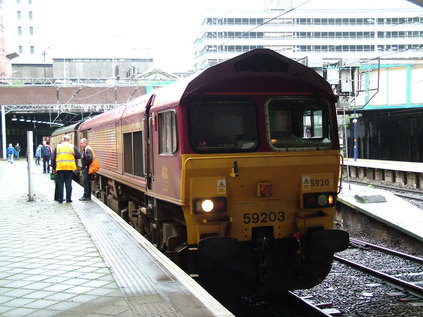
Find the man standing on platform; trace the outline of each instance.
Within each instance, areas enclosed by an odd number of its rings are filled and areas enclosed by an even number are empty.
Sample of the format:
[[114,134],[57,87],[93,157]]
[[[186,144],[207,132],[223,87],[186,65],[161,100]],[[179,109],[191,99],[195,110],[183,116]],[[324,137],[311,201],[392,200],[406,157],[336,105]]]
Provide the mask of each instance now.
[[43,160],[43,173],[49,173],[50,171],[50,165],[51,151],[52,153],[51,148],[47,143],[48,142],[44,141],[41,143],[43,144],[41,150],[41,156]]
[[8,162],[12,164],[13,164],[13,159],[15,154],[15,150],[12,144],[9,144],[8,148],[7,149]]
[[20,156],[21,147],[20,147],[19,143],[16,143],[15,150],[15,154],[16,160],[19,160]]
[[64,187],[66,187],[66,202],[72,202],[71,196],[72,194],[72,180],[74,171],[77,170],[77,165],[76,160],[81,158],[81,155],[77,147],[70,143],[71,139],[70,135],[65,135],[61,144],[58,144],[53,154],[52,161],[52,166],[53,170],[57,172],[58,180],[58,202],[61,203],[63,202],[64,194]]
[[89,168],[93,160],[94,154],[93,150],[92,150],[91,146],[88,145],[88,139],[84,138],[80,140],[80,145],[82,149],[82,158],[81,160],[83,179],[84,195],[78,200],[82,201],[86,201],[91,199],[91,190],[92,192],[91,183],[91,176],[89,173]]

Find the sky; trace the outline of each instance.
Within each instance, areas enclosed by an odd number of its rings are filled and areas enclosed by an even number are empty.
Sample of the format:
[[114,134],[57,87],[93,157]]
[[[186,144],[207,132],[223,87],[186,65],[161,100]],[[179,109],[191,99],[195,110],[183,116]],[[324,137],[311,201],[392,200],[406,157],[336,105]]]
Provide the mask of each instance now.
[[[223,12],[258,9],[262,6],[263,1],[257,0],[110,0],[33,0],[43,5],[46,16],[41,20],[49,22],[43,24],[44,31],[51,39],[47,46],[51,48],[50,56],[59,57],[80,56],[84,54],[88,57],[101,54],[105,57],[144,57],[145,49],[150,49],[149,53],[154,59],[156,67],[172,72],[183,71],[193,69],[194,43],[195,39],[201,35],[201,23],[209,10],[214,9]],[[415,6],[405,0],[356,0],[352,1],[338,0],[337,6],[357,8],[357,7],[372,8],[382,7]],[[333,8],[334,0],[294,0],[294,5],[303,8]]]
[[[179,1],[173,0],[121,0],[117,1],[103,0],[71,0],[72,5],[68,6],[69,1],[57,0],[43,0],[49,2],[48,11],[60,13],[48,16],[54,20],[54,28],[48,28],[54,39],[51,44],[53,56],[64,55],[103,51],[104,55],[121,56],[143,55],[142,48],[150,48],[157,67],[172,71],[177,71],[193,69],[194,44],[195,38],[199,37],[205,10],[209,1],[199,0],[185,0]],[[246,4],[256,2],[251,0],[233,1],[214,0],[213,4],[217,7],[226,7],[229,11],[232,6],[238,6],[242,3]]]

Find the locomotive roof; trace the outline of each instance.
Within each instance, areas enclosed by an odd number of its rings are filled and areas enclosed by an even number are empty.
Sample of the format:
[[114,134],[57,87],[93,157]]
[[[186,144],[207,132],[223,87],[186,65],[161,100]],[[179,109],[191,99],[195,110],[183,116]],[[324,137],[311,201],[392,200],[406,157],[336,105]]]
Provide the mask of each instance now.
[[[297,92],[303,87],[316,93],[321,93],[335,98],[331,88],[327,81],[317,74],[314,70],[269,49],[255,49],[211,67],[159,89],[153,93],[155,97],[153,107],[178,104],[185,98],[194,94],[199,94],[216,91],[225,91],[229,83],[238,89],[264,89],[277,92],[283,89],[287,91]],[[144,95],[134,99],[128,103],[86,121],[80,126],[80,130],[86,130],[99,123],[104,124],[108,121],[112,122],[127,116],[131,116],[144,111],[147,102],[151,95]],[[258,80],[246,88],[243,81],[247,78]],[[282,86],[277,79],[286,80]]]
[[[274,79],[283,79],[292,84],[290,85],[284,82],[284,86],[292,86],[295,81],[297,87],[302,86],[312,87],[313,92],[334,96],[331,88],[328,82],[312,69],[269,49],[255,49],[194,74],[175,83],[160,89],[160,91],[165,93],[157,93],[154,105],[163,105],[179,101],[192,94],[196,94],[206,93],[216,88],[223,89],[229,83],[233,84],[245,78],[261,80],[263,78],[268,78],[268,84],[273,85],[274,89],[278,90],[282,88]],[[237,88],[242,88],[242,84],[238,84]]]
[[77,122],[77,123],[67,126],[59,128],[53,131],[54,132],[50,135],[53,137],[58,135],[70,133],[74,131],[81,122]]

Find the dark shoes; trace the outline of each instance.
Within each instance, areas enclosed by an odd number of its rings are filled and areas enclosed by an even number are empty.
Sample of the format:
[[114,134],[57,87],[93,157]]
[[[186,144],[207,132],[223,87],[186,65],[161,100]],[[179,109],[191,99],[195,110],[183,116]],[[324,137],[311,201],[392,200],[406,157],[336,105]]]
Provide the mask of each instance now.
[[80,201],[88,201],[92,199],[85,197],[83,197],[78,200]]

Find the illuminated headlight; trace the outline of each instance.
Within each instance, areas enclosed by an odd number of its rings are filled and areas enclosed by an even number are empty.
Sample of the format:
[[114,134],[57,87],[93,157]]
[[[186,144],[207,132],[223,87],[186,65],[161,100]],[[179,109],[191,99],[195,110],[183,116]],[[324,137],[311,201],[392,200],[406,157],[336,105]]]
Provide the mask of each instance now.
[[214,197],[212,198],[195,199],[193,202],[194,210],[195,213],[216,213],[225,212],[226,210],[226,198],[224,197]]
[[336,200],[336,195],[333,193],[308,193],[303,195],[303,207],[307,209],[316,208],[324,208],[331,207],[335,206]]
[[205,212],[211,212],[214,208],[214,204],[212,200],[208,199],[201,201],[201,210]]

